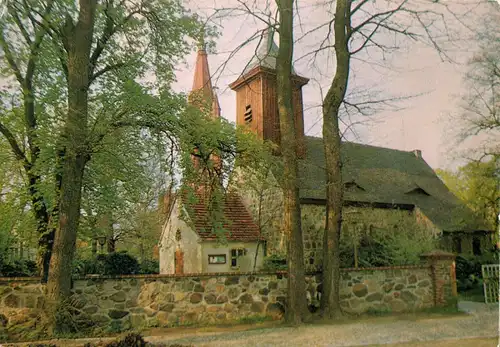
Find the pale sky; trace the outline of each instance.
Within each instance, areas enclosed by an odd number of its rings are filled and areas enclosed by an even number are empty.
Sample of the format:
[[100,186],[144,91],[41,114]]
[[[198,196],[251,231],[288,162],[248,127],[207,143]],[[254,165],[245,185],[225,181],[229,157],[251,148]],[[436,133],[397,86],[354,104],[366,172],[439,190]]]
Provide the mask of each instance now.
[[[455,62],[454,64],[442,61],[434,49],[420,43],[397,42],[403,47],[395,53],[387,55],[385,60],[376,52],[359,56],[364,60],[369,60],[371,64],[353,61],[349,90],[366,95],[371,95],[370,99],[384,99],[396,97],[415,96],[397,103],[398,109],[380,110],[371,117],[355,117],[351,121],[364,123],[353,127],[354,131],[346,134],[347,140],[402,150],[420,149],[425,160],[434,168],[453,168],[460,163],[455,146],[456,125],[450,117],[459,111],[460,95],[466,92],[463,77],[466,70],[465,64],[475,50],[474,43],[470,39],[474,33],[461,25],[448,15],[446,21],[456,41],[447,53]],[[258,39],[248,44],[224,65],[230,52],[266,25],[253,18],[233,15],[218,21],[222,34],[216,41],[216,53],[209,55],[209,62],[214,84],[217,88],[223,117],[235,122],[235,93],[228,88],[228,84],[234,81],[253,55]],[[300,59],[293,65],[298,74],[312,79],[303,89],[306,135],[321,136],[321,115],[318,106],[321,102],[321,89],[325,94],[333,76],[334,62],[326,53],[319,56],[314,66],[306,59]],[[317,6],[318,0],[298,0],[302,30],[297,23],[296,37],[330,18],[324,7]],[[181,66],[177,74],[178,81],[173,87],[178,91],[188,92],[192,85],[195,57],[195,52],[186,58],[186,65]],[[213,8],[233,8],[239,6],[238,0],[192,0],[188,7],[207,15],[213,13]],[[464,6],[455,6],[454,11],[462,13],[467,9],[472,9],[467,18],[468,26],[474,29],[479,26],[482,13],[500,8],[487,4],[473,8],[469,5],[476,1],[459,0]],[[323,36],[319,33],[295,44],[294,59],[299,58],[318,46]],[[257,1],[259,8],[264,9],[266,1]],[[392,42],[388,36],[383,42]]]

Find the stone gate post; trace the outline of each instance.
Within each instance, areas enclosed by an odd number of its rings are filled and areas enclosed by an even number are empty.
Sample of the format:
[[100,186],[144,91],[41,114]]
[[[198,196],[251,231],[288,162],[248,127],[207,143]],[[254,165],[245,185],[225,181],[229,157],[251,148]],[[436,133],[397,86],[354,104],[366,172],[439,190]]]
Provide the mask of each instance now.
[[428,264],[430,268],[433,288],[434,300],[434,306],[441,307],[449,305],[456,305],[457,300],[457,288],[455,266],[455,254],[439,250],[435,250],[420,256],[423,263]]

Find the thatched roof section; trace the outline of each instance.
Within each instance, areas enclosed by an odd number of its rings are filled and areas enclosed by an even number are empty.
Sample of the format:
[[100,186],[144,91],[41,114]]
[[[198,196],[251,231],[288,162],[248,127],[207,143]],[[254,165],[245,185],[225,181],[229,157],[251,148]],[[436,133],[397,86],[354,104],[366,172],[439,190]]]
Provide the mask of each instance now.
[[[348,142],[342,142],[343,180],[346,188],[345,197],[346,202],[416,206],[437,226],[444,231],[468,231],[485,230],[484,223],[475,219],[471,211],[449,191],[433,170],[418,153],[403,151]],[[322,138],[306,137],[307,154],[304,160],[300,160],[300,191],[301,199],[320,202],[325,200],[325,166]]]

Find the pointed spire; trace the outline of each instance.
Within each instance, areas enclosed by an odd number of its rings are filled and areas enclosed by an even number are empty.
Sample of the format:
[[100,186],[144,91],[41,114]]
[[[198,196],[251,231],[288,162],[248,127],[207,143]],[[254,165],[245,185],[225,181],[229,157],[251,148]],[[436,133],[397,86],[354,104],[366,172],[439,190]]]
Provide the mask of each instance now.
[[213,95],[212,108],[212,113],[215,118],[216,116],[216,118],[221,116],[221,109],[218,98],[217,93],[217,87],[214,87]]
[[[257,66],[259,66],[271,69],[276,69],[276,59],[278,55],[279,51],[279,47],[274,40],[275,29],[273,25],[269,25],[262,33],[256,53],[250,62],[245,69],[243,73],[244,74],[248,72]],[[295,74],[293,67],[292,68],[292,73]]]
[[194,78],[193,81],[192,92],[203,90],[204,97],[210,97],[213,93],[208,62],[207,54],[205,50],[205,44],[203,39],[199,42],[195,68]]
[[212,84],[208,61],[204,36],[204,31],[202,30],[198,44],[198,50],[197,55],[192,89],[190,93],[188,99],[191,104],[206,107],[207,103],[211,108],[213,117],[215,118],[220,117],[220,105],[214,88]]

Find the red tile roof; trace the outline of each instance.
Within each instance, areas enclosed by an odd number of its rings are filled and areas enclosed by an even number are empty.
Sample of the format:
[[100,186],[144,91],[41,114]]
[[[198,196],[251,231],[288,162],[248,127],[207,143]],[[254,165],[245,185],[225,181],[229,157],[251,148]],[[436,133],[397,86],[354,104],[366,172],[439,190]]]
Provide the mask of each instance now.
[[[254,222],[252,217],[244,205],[240,197],[234,193],[230,193],[226,195],[223,209],[225,218],[223,225],[224,229],[229,231],[226,235],[227,241],[256,241],[260,239],[259,227]],[[198,197],[198,201],[190,207],[195,215],[190,217],[194,223],[198,235],[205,241],[216,240],[216,235],[211,231],[211,227],[209,219],[209,211],[202,198]]]

